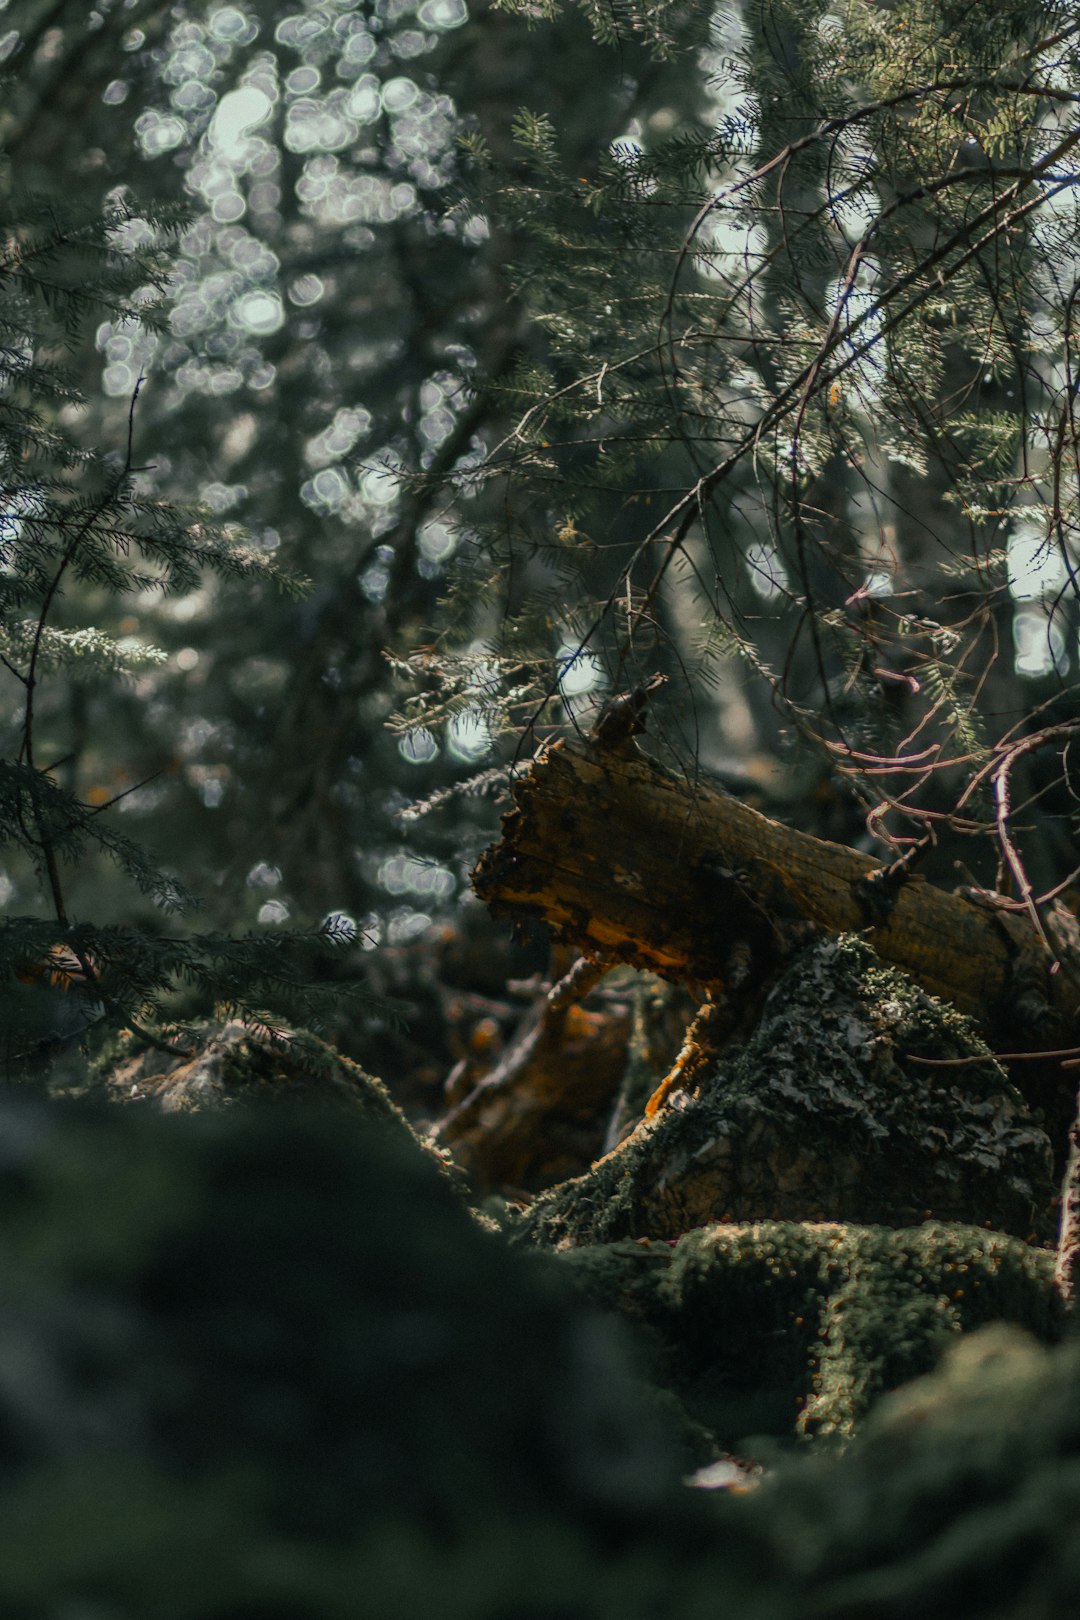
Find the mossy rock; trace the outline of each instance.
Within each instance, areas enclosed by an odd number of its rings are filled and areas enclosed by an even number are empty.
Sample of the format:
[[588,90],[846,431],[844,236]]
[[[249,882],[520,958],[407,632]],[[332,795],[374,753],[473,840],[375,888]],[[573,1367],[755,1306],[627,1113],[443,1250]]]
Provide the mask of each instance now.
[[303,1103],[310,1106],[329,1106],[395,1126],[407,1123],[383,1083],[308,1031],[279,1027],[272,1033],[232,1019],[188,1030],[176,1038],[174,1050],[151,1044],[129,1030],[113,1037],[93,1061],[83,1094],[101,1093],[108,1100],[126,1105],[148,1103],[166,1113],[219,1111],[237,1103]]
[[[271,1034],[233,1019],[184,1033],[184,1051],[174,1053],[149,1044],[132,1031],[113,1036],[95,1059],[87,1081],[68,1095],[170,1114],[220,1113],[237,1107],[244,1109],[304,1108],[308,1113],[328,1113],[390,1135],[430,1159],[465,1199],[467,1190],[464,1177],[448,1153],[412,1127],[382,1081],[308,1031],[281,1027]],[[490,1224],[488,1218],[476,1212],[480,1224]]]
[[[732,1500],[679,1485],[685,1454],[638,1382],[619,1333],[569,1282],[567,1269],[589,1272],[587,1250],[561,1261],[517,1251],[476,1227],[434,1164],[408,1137],[322,1110],[235,1108],[195,1117],[0,1097],[0,1293],[5,1323],[0,1359],[0,1611],[7,1620],[255,1620],[649,1620],[705,1620],[732,1611],[752,1620],[937,1620],[1052,1620],[1075,1612],[1080,1568],[1080,1347],[1044,1352],[1023,1340],[970,1337],[936,1375],[881,1401],[844,1454],[782,1464],[758,1491]],[[683,1335],[702,1359],[738,1326],[715,1275],[726,1238],[698,1233],[679,1246],[641,1245],[644,1271],[662,1274],[645,1292],[656,1332]],[[1042,1261],[1009,1240],[974,1234],[1014,1292],[1040,1281]],[[819,1251],[773,1242],[777,1311],[791,1308],[789,1269],[824,1265]],[[621,1306],[636,1299],[624,1264]]]
[[742,1562],[737,1590],[727,1589],[730,1610],[750,1620],[993,1620],[1062,1620],[1080,1613],[1080,1341],[1046,1349],[1015,1328],[997,1324],[958,1342],[935,1372],[879,1402],[861,1437],[840,1457],[822,1451],[779,1470],[752,1498],[725,1503],[722,1517],[727,1534],[739,1533]]
[[521,1237],[560,1248],[632,1237],[675,1238],[695,1226],[721,1221],[837,1221],[905,1227],[927,1220],[971,1222],[1042,1242],[1053,1238],[1055,1192],[1051,1146],[1045,1131],[968,1021],[895,969],[883,966],[859,937],[844,936],[815,943],[796,958],[770,994],[759,1024],[741,1051],[720,1061],[693,1096],[676,1092],[664,1109],[586,1173],[539,1196],[519,1224]]
[[751,1436],[849,1438],[882,1394],[932,1369],[953,1339],[990,1321],[1008,1320],[1050,1340],[1061,1333],[1062,1307],[1053,1283],[1054,1254],[1000,1233],[933,1223],[909,1230],[837,1225],[765,1223],[747,1226],[716,1226],[691,1232],[676,1243],[637,1241],[568,1251],[561,1258],[591,1300],[636,1325],[651,1349],[654,1377],[679,1397],[693,1417],[707,1426],[719,1445],[737,1449]]

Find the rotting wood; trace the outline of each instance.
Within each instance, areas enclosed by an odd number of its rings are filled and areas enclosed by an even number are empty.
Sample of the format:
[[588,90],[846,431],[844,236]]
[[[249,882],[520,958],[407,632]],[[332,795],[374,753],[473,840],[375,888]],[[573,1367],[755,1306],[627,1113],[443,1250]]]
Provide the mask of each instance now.
[[792,951],[820,933],[862,932],[883,961],[904,969],[923,987],[977,1020],[992,1043],[1006,1041],[1041,1049],[1069,1044],[1080,1033],[1080,972],[1073,957],[1056,963],[1024,914],[913,878],[890,891],[877,875],[887,869],[866,855],[783,826],[703,781],[675,776],[631,747],[605,748],[594,741],[562,740],[544,749],[513,785],[514,807],[504,816],[501,840],[484,853],[472,877],[476,891],[497,916],[542,919],[565,941],[604,961],[625,961],[675,979],[722,987],[728,996],[769,979]]
[[574,966],[533,1005],[500,1061],[441,1119],[432,1136],[441,1147],[449,1148],[476,1193],[531,1191],[580,1172],[601,1150],[603,1129],[625,1065],[630,1016],[628,1000],[603,1010],[588,1010],[581,1004],[607,971],[580,955]]

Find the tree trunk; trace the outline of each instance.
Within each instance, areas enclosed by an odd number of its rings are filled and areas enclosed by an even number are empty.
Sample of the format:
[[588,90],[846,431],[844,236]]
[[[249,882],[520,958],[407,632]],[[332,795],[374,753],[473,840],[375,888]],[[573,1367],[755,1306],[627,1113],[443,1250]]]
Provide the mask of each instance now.
[[504,817],[501,841],[483,854],[472,877],[476,892],[498,916],[542,918],[564,939],[598,960],[629,962],[672,978],[719,988],[728,998],[754,994],[796,949],[822,933],[862,932],[882,960],[903,969],[922,986],[976,1020],[993,1046],[1020,1044],[1041,1051],[1075,1042],[1080,1026],[1080,970],[1075,953],[1064,948],[1058,964],[1025,913],[966,892],[951,893],[887,867],[860,853],[782,826],[704,781],[675,777],[627,744],[565,739],[543,750],[513,785],[514,808]]

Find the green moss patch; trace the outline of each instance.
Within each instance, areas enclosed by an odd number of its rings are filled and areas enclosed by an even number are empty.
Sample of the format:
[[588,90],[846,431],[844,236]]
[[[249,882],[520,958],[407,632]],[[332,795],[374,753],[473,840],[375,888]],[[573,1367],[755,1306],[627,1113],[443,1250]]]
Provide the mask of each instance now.
[[1080,1342],[1045,1349],[1016,1329],[998,1325],[958,1342],[935,1373],[881,1401],[861,1437],[841,1457],[820,1453],[779,1471],[752,1499],[725,1505],[728,1529],[740,1528],[748,1575],[736,1609],[753,1620],[911,1620],[1061,1620],[1080,1611]]
[[975,1228],[932,1223],[913,1229],[802,1224],[764,1223],[750,1226],[715,1226],[688,1234],[676,1243],[630,1242],[573,1250],[562,1257],[591,1299],[635,1323],[651,1347],[655,1374],[726,1447],[753,1435],[850,1437],[882,1393],[932,1369],[953,1339],[989,1321],[1010,1320],[1050,1340],[1060,1331],[1061,1308],[1053,1286],[1053,1254],[1004,1235]]

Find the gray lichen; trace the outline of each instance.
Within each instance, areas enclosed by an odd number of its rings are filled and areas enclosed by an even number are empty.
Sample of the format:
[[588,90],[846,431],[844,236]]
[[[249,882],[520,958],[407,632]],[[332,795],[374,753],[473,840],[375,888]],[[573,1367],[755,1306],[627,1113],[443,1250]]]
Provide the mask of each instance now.
[[262,1110],[303,1105],[308,1111],[342,1117],[395,1138],[428,1156],[464,1197],[465,1180],[448,1153],[414,1130],[382,1081],[308,1031],[282,1027],[272,1036],[234,1019],[187,1031],[176,1053],[150,1045],[131,1031],[115,1036],[96,1057],[87,1082],[71,1095],[169,1114],[220,1114],[237,1108]]
[[668,1107],[585,1174],[539,1197],[521,1223],[521,1236],[562,1247],[635,1236],[672,1237],[713,1221],[824,1220],[907,1226],[926,1219],[973,1222],[1038,1240],[1050,1237],[1054,1188],[1050,1142],[1041,1126],[966,1018],[918,988],[904,973],[882,965],[863,939],[844,936],[816,943],[797,956],[770,995],[759,1024],[739,1054],[721,1060],[693,1097],[676,1092]]
[[281,1027],[273,1036],[234,1019],[187,1031],[175,1041],[175,1051],[149,1044],[132,1032],[122,1032],[98,1055],[90,1070],[86,1093],[99,1092],[112,1102],[153,1102],[164,1113],[218,1111],[242,1100],[326,1102],[385,1119],[405,1121],[384,1084],[309,1032]]

